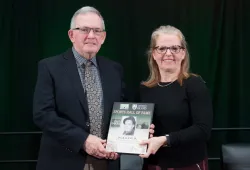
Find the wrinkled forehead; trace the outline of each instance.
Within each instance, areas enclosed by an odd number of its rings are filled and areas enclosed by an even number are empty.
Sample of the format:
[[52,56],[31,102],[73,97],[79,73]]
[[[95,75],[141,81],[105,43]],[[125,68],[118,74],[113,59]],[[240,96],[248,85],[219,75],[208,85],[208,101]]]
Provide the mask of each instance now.
[[84,27],[97,28],[101,28],[101,30],[103,26],[102,24],[102,20],[96,13],[90,12],[89,13],[81,14],[77,15],[75,19],[76,28],[77,27]]
[[179,36],[175,34],[160,33],[156,38],[156,46],[168,46],[177,45],[181,45],[181,40]]

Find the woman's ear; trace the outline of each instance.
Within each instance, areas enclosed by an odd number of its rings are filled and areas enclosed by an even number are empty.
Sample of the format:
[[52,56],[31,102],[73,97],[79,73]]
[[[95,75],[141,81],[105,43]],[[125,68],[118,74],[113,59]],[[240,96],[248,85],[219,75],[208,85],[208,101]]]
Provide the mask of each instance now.
[[155,53],[153,51],[151,55],[152,59],[156,60],[155,57],[156,59]]
[[186,50],[184,50],[186,49],[182,50],[182,54],[181,58],[183,61],[186,55]]

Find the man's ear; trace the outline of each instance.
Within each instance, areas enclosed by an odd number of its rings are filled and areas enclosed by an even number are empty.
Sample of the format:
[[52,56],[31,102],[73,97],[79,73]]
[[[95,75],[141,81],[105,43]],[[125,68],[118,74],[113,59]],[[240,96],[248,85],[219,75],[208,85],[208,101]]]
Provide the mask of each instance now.
[[68,30],[68,34],[69,38],[73,44],[74,40],[73,32],[74,34],[73,30],[69,29],[71,30]]
[[105,41],[106,37],[106,32],[103,32],[102,39],[101,38],[101,43],[102,45]]

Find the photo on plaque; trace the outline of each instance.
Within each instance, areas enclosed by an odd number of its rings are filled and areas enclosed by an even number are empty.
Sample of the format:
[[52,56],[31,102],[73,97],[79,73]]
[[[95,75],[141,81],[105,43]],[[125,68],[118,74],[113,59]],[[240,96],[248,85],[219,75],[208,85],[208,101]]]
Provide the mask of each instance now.
[[108,152],[109,151],[120,153],[137,154],[145,154],[147,150],[147,146],[139,145],[139,141],[146,140],[149,138],[149,130],[152,119],[154,107],[154,103],[129,103],[115,102],[113,107],[109,130],[107,140],[107,144],[106,148]]

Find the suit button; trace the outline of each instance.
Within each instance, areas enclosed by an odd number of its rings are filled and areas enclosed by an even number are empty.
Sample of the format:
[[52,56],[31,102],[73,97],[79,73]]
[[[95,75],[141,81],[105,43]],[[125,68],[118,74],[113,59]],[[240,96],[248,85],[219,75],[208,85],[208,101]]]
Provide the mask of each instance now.
[[86,122],[86,126],[88,126],[89,128],[90,124],[89,122],[88,122]]

